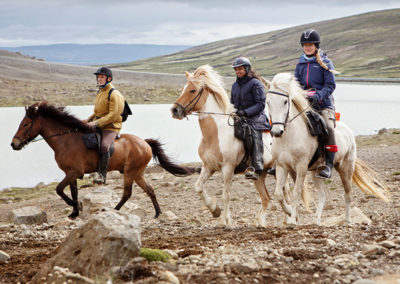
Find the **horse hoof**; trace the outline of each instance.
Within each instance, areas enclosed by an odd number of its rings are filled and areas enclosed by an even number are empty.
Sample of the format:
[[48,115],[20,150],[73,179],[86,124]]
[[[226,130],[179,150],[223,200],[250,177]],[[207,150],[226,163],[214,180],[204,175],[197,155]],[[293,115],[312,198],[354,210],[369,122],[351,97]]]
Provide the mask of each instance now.
[[212,216],[215,218],[216,218],[220,217],[221,213],[221,209],[218,207],[212,212]]
[[72,212],[69,216],[68,214],[68,218],[72,219],[72,220],[76,219],[79,215],[79,213],[77,212]]
[[160,212],[156,212],[156,214],[154,218],[155,219],[156,219],[160,216],[161,212],[160,210]]

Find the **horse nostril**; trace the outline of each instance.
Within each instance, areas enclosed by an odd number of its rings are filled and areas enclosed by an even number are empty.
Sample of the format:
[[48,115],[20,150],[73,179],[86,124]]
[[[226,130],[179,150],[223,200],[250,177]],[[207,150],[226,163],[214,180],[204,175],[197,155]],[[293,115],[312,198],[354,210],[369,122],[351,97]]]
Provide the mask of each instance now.
[[14,148],[14,143],[12,141],[11,146],[12,147]]

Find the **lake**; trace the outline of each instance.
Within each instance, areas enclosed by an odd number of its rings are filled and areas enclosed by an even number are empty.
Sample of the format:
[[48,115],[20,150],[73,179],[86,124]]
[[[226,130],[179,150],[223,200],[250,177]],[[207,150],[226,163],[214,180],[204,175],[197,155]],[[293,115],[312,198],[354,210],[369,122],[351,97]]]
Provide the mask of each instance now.
[[[58,168],[54,158],[54,153],[44,140],[28,145],[20,151],[12,150],[10,143],[23,117],[25,112],[23,107],[0,108],[0,128],[2,132],[0,140],[0,151],[2,158],[0,164],[0,190],[10,186],[31,187],[41,182],[47,183],[61,180],[65,174]],[[355,135],[376,133],[380,128],[400,128],[400,85],[374,84],[351,84],[339,83],[334,94],[337,112],[341,112],[341,120],[347,124],[353,131]],[[166,152],[178,162],[187,162],[200,161],[197,152],[197,148],[200,142],[201,136],[196,116],[191,116],[187,119],[179,121],[172,118],[169,111],[170,105],[151,105],[130,105],[134,113],[123,126],[122,133],[132,133],[145,139],[150,138],[159,139],[164,145]],[[82,119],[87,118],[93,110],[93,106],[74,106],[69,108],[71,113]]]

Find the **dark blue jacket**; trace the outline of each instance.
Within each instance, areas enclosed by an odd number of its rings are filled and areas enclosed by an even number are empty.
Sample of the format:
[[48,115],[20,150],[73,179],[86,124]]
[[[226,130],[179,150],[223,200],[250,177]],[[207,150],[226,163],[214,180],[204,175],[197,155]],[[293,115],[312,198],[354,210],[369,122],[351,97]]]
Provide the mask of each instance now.
[[[334,75],[329,71],[320,66],[315,57],[309,58],[302,54],[296,67],[294,73],[300,83],[305,90],[312,88],[316,90],[315,96],[317,96],[319,104],[314,107],[317,109],[329,108],[334,109],[334,106],[332,94],[336,87]],[[323,61],[330,69],[334,69],[332,61],[328,58],[326,54],[321,52],[321,57]]]
[[231,102],[237,110],[243,110],[246,114],[249,123],[253,129],[258,130],[266,130],[270,129],[267,120],[265,113],[265,102],[266,98],[265,94],[264,87],[260,81],[255,78],[251,78],[247,76],[245,76],[239,79],[239,77],[232,86],[231,93]]

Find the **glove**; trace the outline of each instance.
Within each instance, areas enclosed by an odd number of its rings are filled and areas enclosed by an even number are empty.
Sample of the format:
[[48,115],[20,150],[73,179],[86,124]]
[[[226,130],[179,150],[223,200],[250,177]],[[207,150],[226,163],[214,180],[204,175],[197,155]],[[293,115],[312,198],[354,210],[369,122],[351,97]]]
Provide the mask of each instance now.
[[318,104],[318,98],[315,96],[308,96],[307,99],[312,107],[313,106],[314,106]]
[[239,110],[235,113],[240,117],[242,117],[246,116],[246,115],[245,111],[241,110]]

